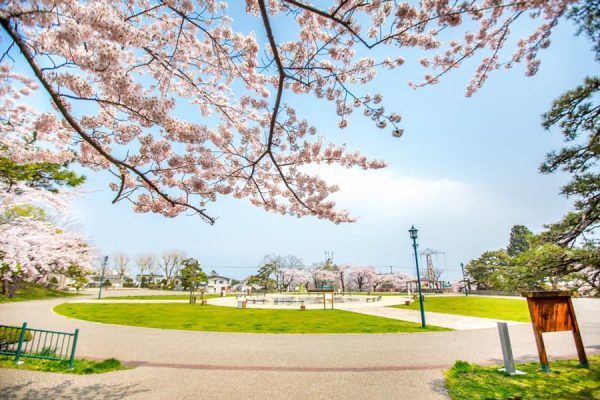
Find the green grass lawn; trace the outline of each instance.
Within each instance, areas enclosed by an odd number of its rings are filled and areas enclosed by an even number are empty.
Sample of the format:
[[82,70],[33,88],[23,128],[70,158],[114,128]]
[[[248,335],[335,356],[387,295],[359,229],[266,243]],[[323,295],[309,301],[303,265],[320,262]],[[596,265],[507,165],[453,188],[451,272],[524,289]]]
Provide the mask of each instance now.
[[45,299],[72,296],[77,296],[78,294],[71,292],[67,292],[46,288],[45,287],[26,282],[22,282],[17,289],[13,298],[9,298],[6,296],[0,294],[0,303]]
[[[441,296],[437,297],[427,296],[424,305],[426,311],[487,318],[523,322],[530,322],[529,312],[526,301],[514,299],[494,298],[470,296]],[[419,310],[419,301],[415,301],[409,306],[402,305],[390,306],[395,308]]]
[[[189,293],[185,294],[176,294],[154,295],[142,295],[124,296],[120,296],[102,297],[101,300],[189,300]],[[221,297],[220,294],[205,294],[204,297],[206,299],[216,298]],[[201,295],[197,294],[197,298],[199,299]],[[235,296],[233,295],[227,295],[225,297]]]
[[547,373],[541,372],[539,363],[518,364],[517,369],[527,373],[522,376],[507,376],[503,373],[498,371],[499,366],[489,367],[483,367],[459,361],[451,369],[446,372],[446,385],[449,394],[453,400],[571,400],[585,400],[600,399],[600,355],[589,356],[590,368],[586,369],[579,367],[578,361],[550,361],[551,370]]
[[22,357],[23,364],[17,365],[14,361],[14,356],[0,355],[0,368],[8,368],[30,370],[49,372],[76,374],[95,374],[126,369],[119,360],[112,358],[101,361],[96,361],[81,359],[75,359],[73,369],[69,369],[69,365],[68,361],[55,361]]
[[406,296],[405,292],[355,292],[345,292],[354,295],[375,296]]
[[429,325],[426,329],[421,328],[420,324],[370,316],[338,310],[310,310],[302,311],[296,310],[242,309],[227,307],[191,305],[187,304],[82,304],[66,303],[55,307],[54,311],[64,316],[97,322],[158,328],[206,331],[264,333],[384,333],[438,331],[448,329]]

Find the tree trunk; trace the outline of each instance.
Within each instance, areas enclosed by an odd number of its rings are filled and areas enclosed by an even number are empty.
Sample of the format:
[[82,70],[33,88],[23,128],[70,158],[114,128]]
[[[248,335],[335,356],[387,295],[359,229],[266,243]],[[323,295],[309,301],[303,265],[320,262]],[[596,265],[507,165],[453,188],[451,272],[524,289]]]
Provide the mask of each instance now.
[[9,287],[9,291],[8,296],[9,298],[13,298],[20,282],[21,282],[21,278],[15,278],[11,283]]

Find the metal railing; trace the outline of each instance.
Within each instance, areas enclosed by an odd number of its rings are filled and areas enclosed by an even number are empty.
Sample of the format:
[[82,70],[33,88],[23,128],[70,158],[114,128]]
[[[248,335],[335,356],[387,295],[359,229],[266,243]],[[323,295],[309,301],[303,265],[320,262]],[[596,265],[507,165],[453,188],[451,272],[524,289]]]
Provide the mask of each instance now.
[[69,362],[69,368],[73,368],[78,337],[78,329],[71,333],[29,328],[27,326],[27,322],[23,322],[23,327],[0,325],[0,354],[15,356],[15,362],[20,363],[22,357],[52,360]]

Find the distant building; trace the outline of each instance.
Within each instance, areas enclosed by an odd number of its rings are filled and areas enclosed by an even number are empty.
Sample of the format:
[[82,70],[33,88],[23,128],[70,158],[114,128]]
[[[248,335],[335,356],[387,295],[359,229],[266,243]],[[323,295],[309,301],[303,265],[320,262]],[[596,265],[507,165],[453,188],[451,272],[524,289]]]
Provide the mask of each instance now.
[[142,281],[143,281],[145,285],[159,285],[164,278],[164,276],[159,274],[154,274],[150,274],[136,275],[135,280],[135,286],[137,287],[141,287],[141,285]]
[[[111,287],[116,288],[121,288],[121,277],[117,274],[111,271],[106,271],[103,278],[103,282],[109,281],[111,283]],[[99,287],[101,278],[101,274],[94,274],[88,277],[88,281],[89,279],[88,287],[92,288],[95,287]]]
[[230,291],[231,287],[231,278],[220,276],[214,275],[208,277],[208,283],[206,287],[207,293],[218,293]]
[[247,280],[243,281],[231,286],[230,290],[236,292],[250,292],[254,291],[259,290],[263,287],[262,286],[258,284],[249,284],[248,285]]

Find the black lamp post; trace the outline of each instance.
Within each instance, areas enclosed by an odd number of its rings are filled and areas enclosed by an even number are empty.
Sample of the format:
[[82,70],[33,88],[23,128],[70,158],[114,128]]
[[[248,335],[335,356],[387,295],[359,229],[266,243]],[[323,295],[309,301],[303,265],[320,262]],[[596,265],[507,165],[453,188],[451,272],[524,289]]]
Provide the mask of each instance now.
[[464,269],[464,264],[462,263],[460,263],[463,277],[463,281],[464,287],[465,296],[468,296],[467,279],[466,281]]
[[101,297],[102,292],[102,288],[104,283],[105,270],[108,262],[108,256],[105,256],[103,260],[101,273],[99,290],[98,297],[99,300]]
[[409,231],[410,237],[413,241],[413,246],[415,258],[416,267],[417,275],[417,281],[419,293],[419,297],[421,317],[422,327],[424,328],[426,327],[426,323],[424,309],[423,297],[420,278],[420,273],[419,269],[418,258],[417,245],[416,240],[418,236],[418,231],[413,225]]

